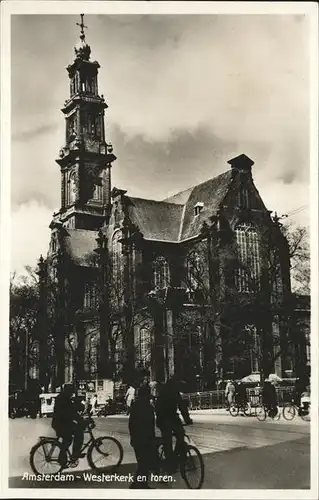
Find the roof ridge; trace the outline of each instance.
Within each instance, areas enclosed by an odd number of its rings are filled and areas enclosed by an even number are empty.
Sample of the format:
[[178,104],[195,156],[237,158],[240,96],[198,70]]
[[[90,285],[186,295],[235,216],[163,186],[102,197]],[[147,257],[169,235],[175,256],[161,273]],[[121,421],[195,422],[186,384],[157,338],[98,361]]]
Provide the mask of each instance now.
[[[182,191],[177,192],[168,197],[163,200],[163,202],[176,196],[184,193],[187,191],[192,190],[206,183],[207,182],[211,181],[214,179],[216,179],[222,175],[224,175],[227,173],[231,173],[231,170],[226,170],[225,172],[221,172],[221,173],[215,176],[205,180],[197,184],[195,184],[187,188]],[[168,203],[170,203],[171,202],[166,202]]]
[[185,204],[179,203],[173,203],[163,200],[156,200],[145,198],[129,196],[126,197],[132,200],[141,200],[151,202],[160,203],[164,203],[169,205],[182,206]]

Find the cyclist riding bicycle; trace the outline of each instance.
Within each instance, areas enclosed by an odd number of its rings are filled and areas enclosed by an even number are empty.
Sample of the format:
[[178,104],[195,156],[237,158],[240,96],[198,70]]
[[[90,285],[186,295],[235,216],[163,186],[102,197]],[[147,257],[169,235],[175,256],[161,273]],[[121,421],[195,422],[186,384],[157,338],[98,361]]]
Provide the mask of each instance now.
[[73,447],[71,457],[70,467],[75,467],[78,465],[84,438],[84,433],[86,426],[86,421],[81,414],[81,410],[79,404],[74,399],[74,387],[70,384],[65,384],[61,393],[57,397],[55,401],[54,410],[52,421],[52,427],[55,431],[58,438],[62,437],[62,446],[58,461],[63,467],[67,461],[67,451],[73,440]]
[[246,388],[245,387],[244,385],[240,380],[237,384],[237,389],[236,391],[235,400],[238,405],[238,406],[243,407],[247,404],[248,401]]
[[156,423],[157,427],[160,429],[163,440],[164,453],[167,462],[168,472],[174,473],[176,466],[172,445],[172,441],[173,433],[176,437],[176,447],[179,451],[184,449],[184,435],[185,435],[182,422],[178,414],[178,410],[179,410],[186,425],[192,424],[193,422],[189,415],[188,408],[184,403],[179,390],[179,385],[176,378],[173,377],[161,386],[159,384],[159,393],[155,403]]
[[265,380],[265,381],[262,393],[263,403],[267,409],[269,413],[270,416],[275,416],[277,413],[277,408],[278,404],[277,399],[277,394],[275,386],[275,381],[270,382],[269,380]]

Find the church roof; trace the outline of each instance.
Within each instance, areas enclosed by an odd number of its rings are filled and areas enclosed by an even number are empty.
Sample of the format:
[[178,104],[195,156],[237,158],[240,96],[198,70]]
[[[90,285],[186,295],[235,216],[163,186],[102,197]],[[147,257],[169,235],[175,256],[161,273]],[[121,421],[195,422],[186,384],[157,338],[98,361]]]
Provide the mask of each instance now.
[[94,250],[97,246],[96,239],[98,235],[97,231],[88,230],[80,229],[71,229],[67,228],[67,233],[64,238],[65,249],[72,260],[76,264],[80,266],[87,267],[91,267],[92,263],[92,256],[96,254],[94,254]]
[[[227,193],[232,177],[230,170],[209,180],[174,195],[162,201],[157,201],[126,196],[128,215],[132,223],[138,227],[145,240],[149,240],[178,243],[199,235],[203,222],[215,214]],[[74,263],[84,267],[91,267],[94,250],[97,246],[96,239],[98,235],[97,231],[67,228],[64,241],[66,250]],[[195,205],[201,208],[198,215],[194,216]]]
[[143,235],[145,239],[168,241],[177,242],[179,237],[180,223],[183,211],[183,205],[176,204],[139,198],[128,197],[129,201],[128,208],[128,212],[131,222],[137,226]]
[[[201,227],[204,221],[209,217],[215,214],[226,194],[232,177],[231,170],[221,174],[216,177],[176,194],[162,201],[157,201],[139,198],[128,197],[129,201],[128,208],[129,216],[131,220],[139,229],[146,240],[156,240],[178,242],[197,236],[200,232]],[[198,216],[194,216],[194,208],[196,204],[200,204],[202,208]]]

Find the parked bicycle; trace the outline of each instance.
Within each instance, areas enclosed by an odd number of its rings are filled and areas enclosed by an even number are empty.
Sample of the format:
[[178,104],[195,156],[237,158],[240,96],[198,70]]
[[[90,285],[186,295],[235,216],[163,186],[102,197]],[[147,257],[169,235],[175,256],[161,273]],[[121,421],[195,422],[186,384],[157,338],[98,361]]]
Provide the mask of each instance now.
[[[95,425],[93,419],[88,419],[86,433],[89,434],[89,439],[83,444],[80,457],[86,457],[90,468],[96,471],[101,471],[107,469],[111,471],[117,470],[123,459],[123,448],[120,442],[113,437],[109,436],[94,437],[93,432]],[[30,449],[30,466],[35,474],[56,474],[63,469],[67,469],[71,462],[71,453],[69,449],[67,451],[67,463],[63,467],[59,462],[59,456],[61,451],[62,445],[60,438],[40,436],[37,444]]]
[[256,418],[260,421],[265,421],[268,415],[272,420],[277,421],[280,419],[280,409],[278,405],[276,408],[269,408],[263,404],[257,407],[256,406],[255,414]]
[[236,417],[240,413],[244,414],[246,416],[250,416],[251,414],[251,405],[249,402],[243,403],[238,403],[234,402],[236,403],[231,404],[229,408],[229,412],[231,416]]
[[[189,436],[185,432],[184,437],[184,450],[177,450],[176,442],[173,451],[176,462],[179,466],[181,476],[189,489],[201,489],[204,479],[204,464],[202,456],[198,448],[194,445]],[[160,472],[165,472],[165,462],[164,445],[162,437],[157,437],[157,448],[160,464]]]
[[296,415],[296,414],[300,416],[302,420],[306,421],[310,421],[310,405],[306,407],[299,406],[293,401],[289,403],[285,403],[283,409],[283,416],[285,420],[289,421],[293,420]]

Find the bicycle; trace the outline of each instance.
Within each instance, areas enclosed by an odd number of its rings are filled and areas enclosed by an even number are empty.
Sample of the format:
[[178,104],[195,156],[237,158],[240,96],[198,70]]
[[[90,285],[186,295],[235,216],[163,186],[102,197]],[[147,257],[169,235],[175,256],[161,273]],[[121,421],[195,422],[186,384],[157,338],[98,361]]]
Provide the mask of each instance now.
[[302,420],[306,421],[310,421],[310,405],[308,408],[304,408],[300,407],[293,401],[291,402],[285,403],[283,409],[283,417],[288,421],[292,421],[297,413],[300,416]]
[[[185,447],[182,453],[177,449],[177,443],[175,443],[173,453],[180,470],[181,476],[189,489],[201,489],[204,479],[204,464],[202,456],[199,450],[193,443],[188,435],[184,432],[184,443]],[[162,437],[157,437],[157,451],[159,459],[160,467],[161,472],[165,471],[165,462],[164,445]],[[193,476],[197,474],[198,477],[192,481]]]
[[251,406],[249,402],[239,403],[240,402],[235,403],[237,402],[230,404],[229,411],[230,415],[234,417],[238,416],[239,412],[241,412],[246,416],[250,416],[251,414]]
[[[94,421],[89,418],[85,432],[89,434],[89,439],[83,445],[80,453],[80,457],[86,456],[90,468],[95,471],[99,471],[107,469],[113,471],[119,467],[123,459],[123,448],[120,442],[112,436],[103,436],[95,438],[92,431],[95,427]],[[29,460],[32,471],[36,474],[56,474],[69,467],[71,463],[71,452],[67,448],[67,461],[65,465],[61,465],[59,461],[59,457],[62,447],[61,438],[40,436],[38,443],[31,448]],[[107,465],[100,465],[99,461],[105,459]],[[46,469],[51,467],[51,473]]]
[[273,419],[271,420],[278,421],[280,418],[280,411],[279,406],[276,406],[276,413],[274,413],[274,409],[273,408],[269,408],[263,404],[257,407],[256,406],[255,414],[256,418],[260,421],[265,421],[267,417],[267,416],[271,418]]

